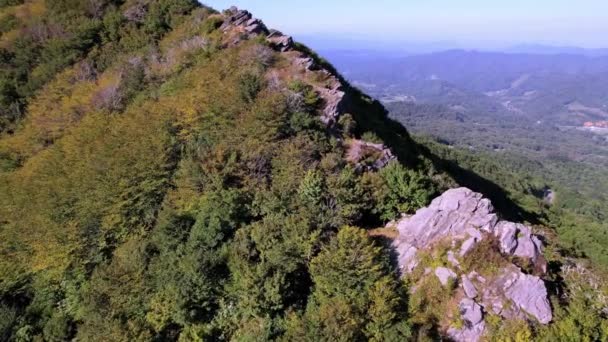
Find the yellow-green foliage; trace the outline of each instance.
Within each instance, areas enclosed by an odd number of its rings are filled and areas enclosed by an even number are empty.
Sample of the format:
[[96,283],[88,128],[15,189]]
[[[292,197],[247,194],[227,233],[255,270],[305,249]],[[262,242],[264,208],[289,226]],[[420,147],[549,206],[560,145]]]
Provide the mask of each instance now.
[[497,318],[490,319],[490,330],[487,334],[489,341],[502,342],[530,342],[535,340],[533,333],[529,325],[526,321],[516,319],[514,320],[502,320],[501,325],[495,325]]
[[475,271],[484,276],[492,276],[497,275],[501,268],[508,264],[508,260],[503,257],[500,250],[497,239],[492,236],[487,236],[483,240],[476,244],[472,250],[465,255],[462,261],[462,268],[464,272]]
[[447,312],[448,303],[451,298],[452,292],[452,288],[442,286],[437,277],[430,273],[428,276],[422,278],[422,280],[415,284],[415,290],[411,295],[409,301],[409,310],[412,322],[418,325],[425,326],[432,326],[444,319]]
[[[33,1],[0,10],[0,19],[12,13],[25,28],[22,36],[3,31],[0,44],[13,55],[0,65],[0,129],[0,340],[96,341],[203,340],[352,340],[397,341],[415,337],[439,338],[447,316],[461,322],[452,298],[456,281],[443,288],[435,276],[416,277],[416,290],[409,299],[387,252],[368,237],[369,232],[351,225],[374,225],[423,205],[434,190],[407,132],[386,119],[382,106],[351,88],[352,115],[340,125],[353,140],[362,135],[390,144],[407,167],[396,162],[382,172],[357,172],[345,159],[344,135],[323,125],[318,116],[323,104],[320,89],[332,80],[320,72],[306,72],[294,66],[295,52],[280,53],[269,48],[262,38],[233,42],[240,33],[217,30],[225,17],[191,0],[71,0]],[[574,292],[571,304],[544,333],[548,336],[576,326],[578,335],[596,339],[606,330],[603,316],[579,310],[587,302]],[[447,266],[446,245],[422,257],[422,264],[430,267]],[[471,253],[486,263],[501,260],[487,259],[490,247]],[[478,260],[464,260],[465,267],[478,268]],[[420,331],[411,331],[410,319]],[[320,65],[331,67],[314,55]]]

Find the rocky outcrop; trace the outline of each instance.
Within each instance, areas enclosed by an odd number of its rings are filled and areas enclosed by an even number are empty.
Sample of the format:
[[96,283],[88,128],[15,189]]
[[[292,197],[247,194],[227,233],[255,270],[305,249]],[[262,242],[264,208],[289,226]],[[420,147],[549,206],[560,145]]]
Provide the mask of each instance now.
[[513,310],[522,310],[536,318],[540,323],[545,324],[549,323],[552,318],[552,311],[547,296],[547,291],[544,283],[539,277],[523,274],[520,270],[515,267],[510,267],[501,270],[501,276],[497,279],[496,284],[510,301],[516,306]]
[[[459,278],[460,290],[457,295],[461,297],[460,311],[465,323],[464,327],[450,327],[447,332],[450,337],[457,341],[475,341],[480,340],[484,332],[483,312],[489,312],[501,316],[506,319],[532,317],[542,324],[551,322],[552,314],[544,282],[538,276],[526,274],[512,262],[519,260],[534,265],[536,270],[545,270],[546,263],[542,255],[543,246],[540,238],[532,233],[532,229],[525,225],[499,220],[490,201],[479,194],[465,188],[451,189],[437,198],[427,207],[419,210],[412,217],[405,217],[396,223],[399,235],[393,244],[396,250],[398,264],[403,275],[411,273],[420,266],[419,254],[424,251],[431,251],[438,246],[447,246],[445,265],[450,265],[455,268],[437,267],[434,273],[444,286],[452,278]],[[503,264],[493,266],[500,268],[495,272],[482,276],[475,270],[467,270],[468,274],[464,274],[462,262],[483,240],[492,246],[497,246],[495,251],[487,252],[496,254]]]
[[[250,12],[233,7],[225,11],[225,19],[220,28],[225,34],[229,36],[229,44],[237,44],[246,36],[252,37],[261,35],[265,37],[267,42],[276,50],[283,53],[295,53],[291,58],[297,67],[301,68],[306,72],[316,72],[322,74],[321,76],[326,79],[324,86],[315,86],[315,90],[319,95],[323,102],[323,106],[321,116],[321,120],[327,127],[333,127],[337,122],[340,115],[343,114],[346,100],[346,93],[344,84],[329,70],[319,69],[315,62],[314,58],[301,51],[296,51],[294,42],[291,36],[285,35],[276,29],[269,30],[261,20],[254,18]],[[382,163],[386,164],[391,157],[387,156]]]
[[267,37],[267,41],[271,43],[273,46],[277,47],[279,51],[284,52],[290,50],[293,46],[293,40],[291,36],[284,35],[279,31],[275,30],[271,30]]
[[501,249],[504,253],[531,260],[535,264],[541,255],[542,243],[538,237],[532,235],[531,229],[525,225],[502,221],[495,226],[494,233],[500,240]]
[[268,35],[269,31],[261,20],[254,18],[251,13],[245,10],[240,10],[236,7],[232,7],[226,11],[227,15],[224,23],[220,26],[220,30],[225,32],[229,31],[232,27],[239,27],[245,32],[251,34],[264,34]]
[[[356,169],[359,171],[376,171],[383,168],[396,158],[391,150],[382,144],[377,144],[361,140],[353,139],[348,143],[347,160],[356,165]],[[370,164],[370,159],[372,160]]]
[[[273,49],[284,54],[292,63],[293,68],[292,73],[302,75],[311,79],[323,80],[320,82],[310,82],[321,101],[319,112],[321,121],[330,129],[334,129],[340,117],[346,110],[348,100],[347,85],[334,73],[316,62],[314,57],[303,48],[298,48],[291,37],[277,30],[267,28],[261,20],[254,18],[250,12],[233,7],[224,12],[224,21],[219,29],[226,35],[226,46],[235,45],[246,39],[263,36]],[[349,146],[348,159],[354,163],[359,171],[376,171],[383,168],[396,158],[392,151],[384,145],[356,140]],[[366,152],[376,154],[372,164],[362,163],[364,159],[368,161]],[[276,76],[273,80],[278,80]]]
[[400,234],[395,243],[397,247],[410,246],[420,249],[429,247],[447,238],[462,242],[459,255],[464,256],[480,241],[484,239],[484,235],[496,235],[500,240],[500,246],[503,253],[529,259],[533,262],[545,262],[542,258],[542,244],[539,238],[532,235],[530,228],[524,225],[499,220],[490,201],[481,195],[466,188],[450,189],[434,200],[428,207],[418,210],[414,216],[402,220],[397,223],[397,228]]

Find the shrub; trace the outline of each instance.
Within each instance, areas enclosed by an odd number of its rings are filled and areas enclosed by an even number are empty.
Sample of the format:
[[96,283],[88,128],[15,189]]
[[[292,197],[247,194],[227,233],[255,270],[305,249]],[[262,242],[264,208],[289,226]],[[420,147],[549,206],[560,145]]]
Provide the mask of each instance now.
[[24,0],[0,0],[0,8],[19,5],[24,3]]
[[3,16],[0,20],[0,37],[2,33],[5,33],[15,28],[19,23],[19,21],[17,17],[11,14]]
[[216,30],[222,25],[223,21],[223,19],[219,16],[211,16],[204,20],[202,28],[203,33],[209,34],[210,33]]
[[300,94],[303,98],[303,102],[307,110],[311,112],[317,109],[320,102],[319,96],[312,86],[300,80],[294,80],[289,84],[288,88],[295,93]]
[[348,114],[342,114],[338,120],[338,124],[341,129],[344,136],[347,137],[353,137],[356,127],[356,123],[353,118],[352,115]]
[[376,201],[375,212],[384,220],[390,220],[395,218],[402,213],[410,213],[428,203],[430,196],[434,193],[432,182],[425,176],[421,172],[407,169],[397,162],[392,162],[379,172],[383,182],[379,188],[375,190],[375,197]]
[[323,177],[321,173],[315,170],[309,170],[302,182],[299,189],[299,194],[302,199],[308,202],[313,204],[317,204],[321,202],[324,196],[325,190],[325,183]]
[[255,99],[262,88],[262,79],[258,74],[250,72],[245,72],[239,76],[238,84],[238,88],[240,97],[244,102],[248,103],[252,103]]

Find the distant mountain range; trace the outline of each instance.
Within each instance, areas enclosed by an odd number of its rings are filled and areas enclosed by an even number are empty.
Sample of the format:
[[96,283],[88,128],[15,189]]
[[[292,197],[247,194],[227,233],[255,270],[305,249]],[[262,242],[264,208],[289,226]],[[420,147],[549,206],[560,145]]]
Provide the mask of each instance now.
[[436,53],[451,50],[474,50],[486,52],[497,52],[513,54],[558,55],[576,55],[592,57],[608,56],[608,48],[587,48],[575,46],[555,45],[536,43],[509,44],[505,43],[464,43],[446,40],[430,41],[421,41],[393,38],[385,36],[368,36],[353,34],[301,34],[294,37],[318,51],[370,51],[381,52],[386,55],[398,56]]
[[520,44],[504,50],[503,52],[522,54],[542,54],[546,55],[565,54],[580,55],[592,57],[608,56],[608,48],[590,49],[578,47],[566,46],[555,46],[536,44]]
[[545,54],[517,54],[456,50],[403,57],[387,56],[383,53],[358,53],[350,51],[324,51],[324,55],[341,69],[350,80],[376,97],[390,102],[405,98],[418,103],[442,104],[466,114],[486,117],[492,115],[536,121],[541,120],[563,125],[581,126],[586,122],[608,119],[608,56],[596,57],[568,54],[549,55]]

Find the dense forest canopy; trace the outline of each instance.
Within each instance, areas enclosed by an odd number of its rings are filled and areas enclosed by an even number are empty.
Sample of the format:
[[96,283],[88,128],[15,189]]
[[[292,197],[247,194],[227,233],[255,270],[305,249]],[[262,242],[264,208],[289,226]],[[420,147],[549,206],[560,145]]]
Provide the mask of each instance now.
[[[408,301],[408,282],[397,273],[386,238],[369,231],[424,206],[440,191],[459,184],[477,184],[503,209],[522,219],[528,217],[510,195],[496,190],[471,172],[458,173],[432,151],[413,141],[402,126],[387,118],[384,107],[345,83],[327,63],[299,44],[284,53],[262,38],[220,28],[228,16],[191,0],[0,0],[0,229],[0,340],[19,341],[166,341],[238,340],[374,341],[429,340],[442,334],[432,313],[437,298],[444,298],[450,289],[429,288],[429,299],[419,296],[415,306]],[[560,286],[567,280],[570,288],[551,297],[558,309],[553,324],[543,327],[527,322],[495,327],[495,340],[510,341],[515,330],[525,338],[605,339],[608,329],[600,301],[603,287],[590,288],[587,274],[557,272],[551,281]],[[348,94],[350,112],[328,127],[320,118],[329,84],[338,79]],[[381,168],[374,167],[379,151],[364,151],[353,163],[348,150],[362,141],[389,145],[396,157]],[[555,265],[565,262],[567,254],[556,239],[546,257]],[[311,57],[317,69],[294,68],[297,53]]]

